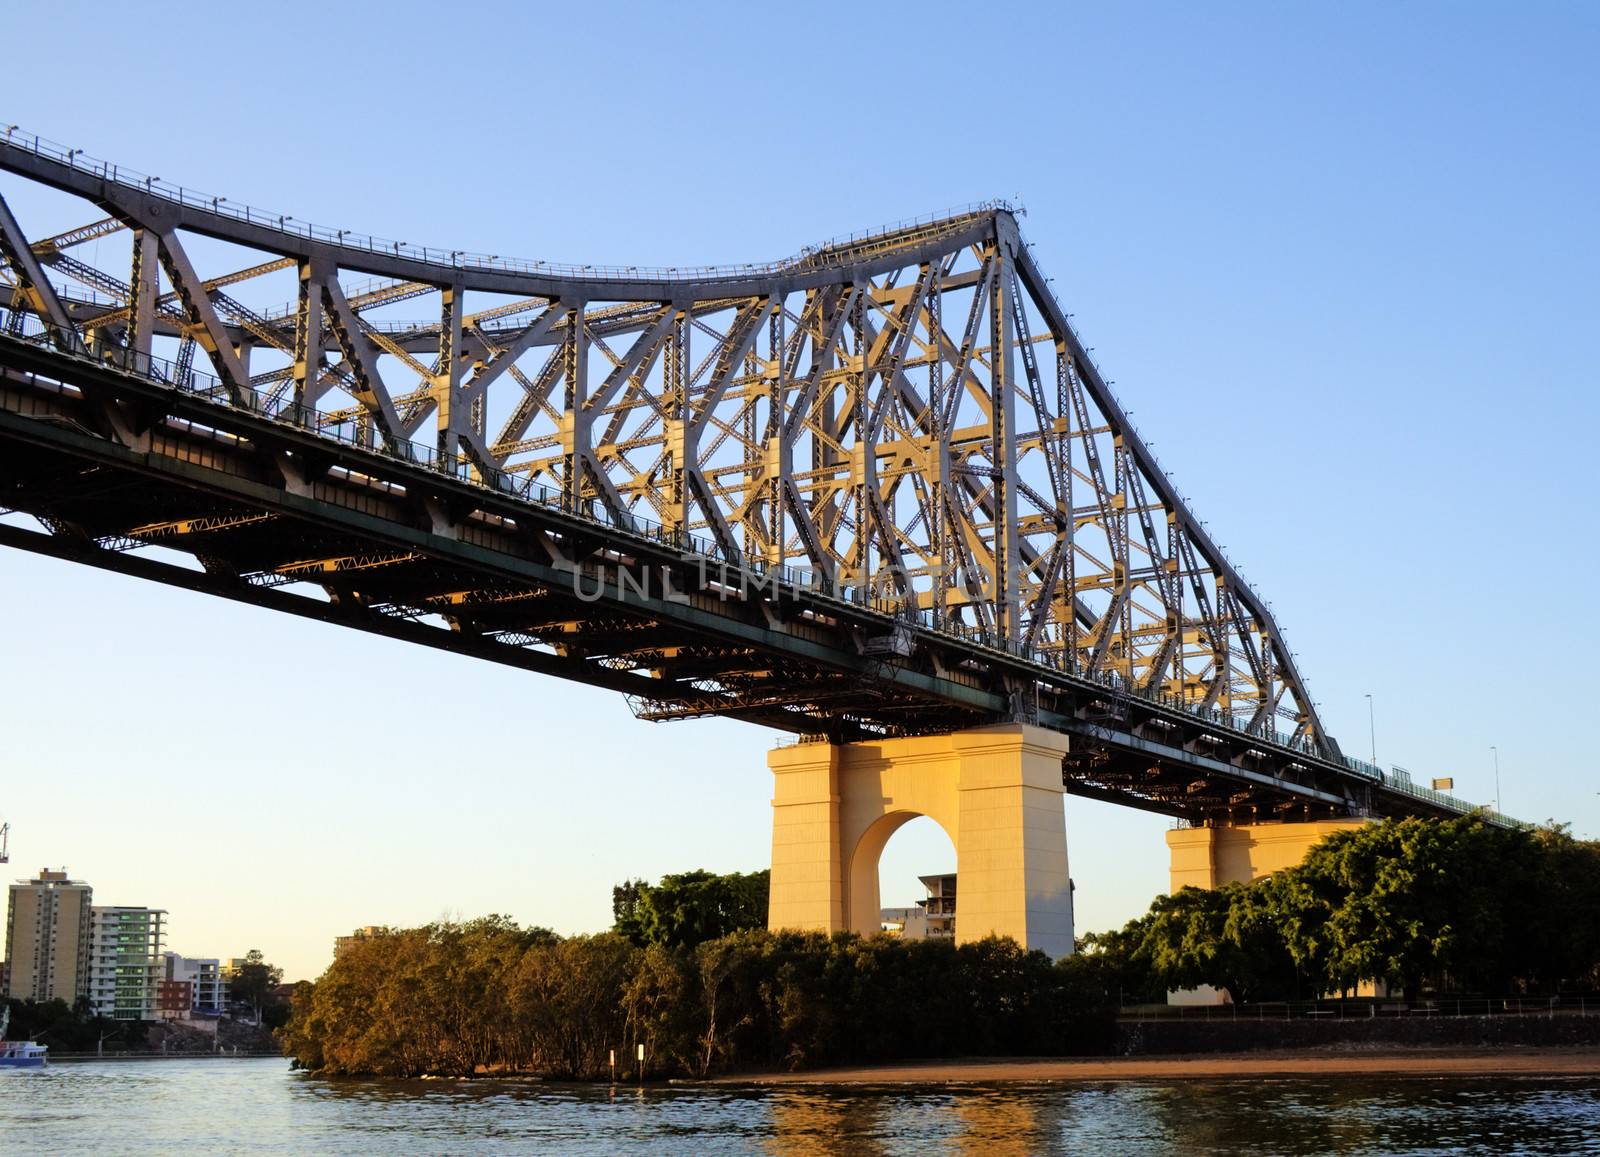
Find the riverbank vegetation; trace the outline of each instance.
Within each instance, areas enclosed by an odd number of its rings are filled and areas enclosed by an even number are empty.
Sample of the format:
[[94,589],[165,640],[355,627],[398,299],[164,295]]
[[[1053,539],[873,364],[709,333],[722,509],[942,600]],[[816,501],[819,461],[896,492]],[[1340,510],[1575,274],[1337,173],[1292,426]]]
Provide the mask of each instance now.
[[[271,1020],[253,1023],[224,1016],[205,1026],[181,1021],[118,1020],[93,1013],[86,998],[70,1005],[59,999],[40,1002],[11,998],[5,1002],[11,1016],[5,1036],[10,1039],[31,1041],[47,1046],[52,1057],[99,1054],[110,1055],[173,1055],[236,1051],[270,1054],[278,1047]],[[285,1007],[279,1024],[288,1019]]]
[[620,1077],[636,1076],[635,1048],[645,1045],[647,1075],[705,1075],[753,1069],[791,1069],[896,1058],[1094,1053],[1105,1049],[1114,1016],[1071,958],[1058,964],[997,938],[969,944],[744,930],[691,945],[656,942],[640,946],[618,932],[566,938],[494,918],[389,932],[349,948],[298,1001],[282,1037],[299,1065],[334,1074],[409,1076],[507,1070],[575,1080],[606,1076],[615,1049]]
[[139,1051],[147,1047],[148,1022],[115,1020],[92,1013],[87,999],[81,999],[73,1006],[60,999],[37,1001],[30,999],[9,999],[4,1002],[10,1011],[9,1024],[5,1036],[13,1040],[30,1040],[45,1045],[58,1053],[87,1053],[103,1049]]
[[1476,815],[1447,821],[1393,820],[1333,834],[1314,847],[1300,865],[1251,884],[1231,884],[1209,891],[1190,888],[1157,899],[1147,913],[1116,931],[1086,937],[1083,946],[1106,982],[1127,1004],[1165,1001],[1167,991],[1208,985],[1227,989],[1236,1002],[1311,998],[1348,991],[1375,979],[1414,1003],[1423,993],[1553,994],[1568,986],[1592,991],[1600,982],[1600,844],[1576,840],[1558,824],[1532,830],[1493,827]]
[[645,1046],[647,1074],[696,1076],[918,1058],[1094,1054],[1108,1049],[1120,1005],[1166,1000],[1167,991],[1209,985],[1228,989],[1236,1002],[1315,998],[1379,979],[1414,1001],[1423,992],[1548,993],[1600,982],[1600,848],[1557,827],[1510,831],[1467,816],[1453,821],[1389,821],[1330,835],[1299,866],[1254,883],[1159,897],[1146,914],[1113,932],[1085,937],[1078,954],[1056,963],[1005,940],[955,943],[764,931],[766,873],[720,877],[700,872],[618,885],[612,933],[565,938],[498,917],[386,932],[346,950],[314,986],[302,986],[281,1039],[298,1064],[330,1073],[405,1076],[511,1071],[578,1080],[607,1076],[614,1050],[619,1078],[636,1078],[635,1049]]

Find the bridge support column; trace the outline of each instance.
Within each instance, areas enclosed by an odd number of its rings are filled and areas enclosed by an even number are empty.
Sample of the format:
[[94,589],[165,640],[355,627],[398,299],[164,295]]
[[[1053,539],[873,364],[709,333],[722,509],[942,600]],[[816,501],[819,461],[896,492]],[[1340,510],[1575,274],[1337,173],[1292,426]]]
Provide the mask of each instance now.
[[1357,818],[1340,818],[1320,821],[1252,824],[1246,825],[1178,829],[1167,831],[1166,840],[1171,854],[1170,869],[1171,891],[1187,886],[1210,889],[1232,882],[1247,883],[1300,863],[1312,846],[1333,832],[1362,826],[1369,821]]
[[774,750],[768,759],[775,778],[770,928],[872,933],[881,928],[877,862],[891,834],[920,814],[936,820],[951,839],[957,855],[956,937],[959,943],[999,934],[1058,957],[1073,950],[1072,908],[1064,819],[1061,764],[1069,738],[1045,729],[1016,723],[949,734],[836,745],[809,742]]

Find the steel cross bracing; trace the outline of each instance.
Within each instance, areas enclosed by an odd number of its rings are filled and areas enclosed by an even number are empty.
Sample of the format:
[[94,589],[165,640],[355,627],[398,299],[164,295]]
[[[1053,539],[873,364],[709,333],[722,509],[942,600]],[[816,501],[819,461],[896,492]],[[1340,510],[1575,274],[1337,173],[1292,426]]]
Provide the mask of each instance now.
[[[0,525],[9,542],[623,689],[646,719],[725,714],[843,739],[1026,716],[1079,735],[1068,769],[1080,790],[1191,817],[1383,810],[1390,791],[1377,771],[1345,759],[1324,729],[1270,611],[1232,568],[1154,462],[1067,321],[1006,206],[997,203],[809,250],[787,262],[693,272],[563,269],[372,245],[164,186],[14,133],[0,143],[0,164],[29,198],[72,194],[89,221],[30,235],[0,200],[5,506],[34,516],[51,534]],[[148,546],[187,551],[202,567],[169,574]]]

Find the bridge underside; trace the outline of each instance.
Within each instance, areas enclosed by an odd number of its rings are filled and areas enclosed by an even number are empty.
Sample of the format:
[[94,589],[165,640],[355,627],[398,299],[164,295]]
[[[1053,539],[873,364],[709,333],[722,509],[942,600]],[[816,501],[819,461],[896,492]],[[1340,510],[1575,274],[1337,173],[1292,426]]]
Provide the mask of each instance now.
[[772,626],[763,617],[784,605],[724,602],[714,584],[720,573],[667,548],[620,553],[598,527],[555,509],[517,510],[514,520],[460,504],[447,480],[428,495],[382,476],[372,462],[335,461],[316,440],[285,431],[255,429],[243,438],[163,412],[156,426],[133,435],[133,448],[103,434],[141,424],[138,398],[122,384],[104,409],[73,389],[53,395],[19,391],[9,374],[0,415],[0,507],[32,516],[38,528],[0,520],[0,543],[623,692],[643,718],[660,720],[714,714],[842,738],[956,726],[990,717],[985,695],[968,706],[862,677],[874,663],[841,655],[782,654],[762,645]]

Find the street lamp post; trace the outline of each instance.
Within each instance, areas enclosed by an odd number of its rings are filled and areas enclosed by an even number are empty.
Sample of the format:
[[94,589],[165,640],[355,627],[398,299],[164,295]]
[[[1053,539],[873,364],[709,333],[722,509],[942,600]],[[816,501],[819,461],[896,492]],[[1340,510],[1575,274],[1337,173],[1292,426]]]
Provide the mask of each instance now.
[[1491,744],[1491,752],[1493,753],[1494,761],[1495,790],[1496,796],[1496,810],[1497,814],[1502,813],[1501,802],[1498,754],[1497,746]]
[[1373,696],[1369,693],[1364,696],[1368,702],[1369,712],[1369,735],[1371,743],[1371,763],[1376,767],[1375,726],[1375,721],[1373,705]]

